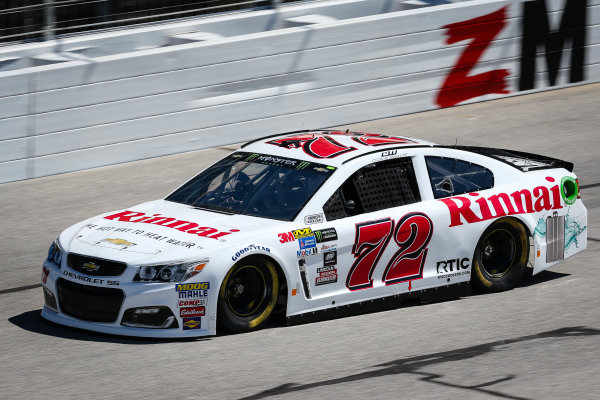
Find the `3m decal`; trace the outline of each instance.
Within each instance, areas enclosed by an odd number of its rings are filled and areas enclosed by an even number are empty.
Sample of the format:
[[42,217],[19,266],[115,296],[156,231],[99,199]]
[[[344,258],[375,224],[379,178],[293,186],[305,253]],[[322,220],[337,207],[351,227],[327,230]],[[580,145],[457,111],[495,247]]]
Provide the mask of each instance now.
[[[501,193],[485,197],[480,197],[472,203],[469,197],[463,196],[456,196],[438,200],[444,203],[448,207],[450,214],[450,227],[462,225],[464,220],[467,223],[473,223],[480,222],[509,215],[538,212],[545,210],[555,210],[563,208],[561,201],[561,192],[559,186],[556,185],[550,188],[543,186],[536,187],[531,191],[527,189],[518,190],[510,194],[505,193]],[[470,193],[470,197],[478,197],[480,193]],[[554,178],[548,177],[547,180],[552,179]]]
[[447,29],[447,41],[448,45],[471,39],[471,43],[467,46],[446,78],[437,96],[436,103],[441,107],[450,107],[470,99],[489,94],[508,94],[506,78],[511,74],[507,69],[494,70],[474,75],[469,75],[485,51],[494,39],[506,25],[506,17],[508,5],[492,13],[472,19],[444,26],[443,29]]
[[199,307],[191,307],[181,308],[180,311],[180,317],[196,317],[205,316],[205,308],[206,307],[203,306]]
[[279,233],[278,235],[280,244],[281,243],[286,243],[295,241],[295,238],[292,232],[283,232],[285,233]]
[[300,148],[309,156],[320,159],[329,158],[333,158],[346,153],[357,149],[354,147],[349,147],[341,144],[334,139],[328,136],[318,136],[311,134],[305,134],[292,137],[289,137],[267,141],[266,143],[289,149]]
[[404,215],[398,222],[394,231],[394,222],[389,218],[357,224],[355,242],[352,253],[356,259],[350,270],[345,284],[351,291],[373,287],[372,275],[379,262],[381,257],[392,237],[399,248],[388,262],[382,277],[382,281],[389,285],[421,278],[423,266],[427,255],[427,248],[433,232],[433,223],[427,215],[417,212]]
[[201,318],[199,317],[194,317],[192,318],[183,318],[182,320],[183,330],[187,330],[200,329],[201,323]]
[[[129,211],[125,211],[103,217],[106,219],[126,222],[152,224],[174,229],[190,234],[213,239],[218,239],[224,236],[241,231],[238,229],[231,229],[228,231],[220,231],[214,228],[208,227],[200,227],[199,224],[168,217],[164,217],[159,214],[154,214],[150,216],[142,212]],[[156,235],[160,237],[154,239],[161,240],[166,239],[166,237]]]

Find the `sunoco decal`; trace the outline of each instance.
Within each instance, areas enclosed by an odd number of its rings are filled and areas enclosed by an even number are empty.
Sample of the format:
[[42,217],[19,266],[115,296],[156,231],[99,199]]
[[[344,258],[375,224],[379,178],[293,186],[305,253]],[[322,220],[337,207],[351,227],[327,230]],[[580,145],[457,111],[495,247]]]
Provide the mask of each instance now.
[[191,318],[183,318],[182,322],[183,328],[183,330],[187,330],[200,329],[201,323],[201,318],[199,317],[195,317]]

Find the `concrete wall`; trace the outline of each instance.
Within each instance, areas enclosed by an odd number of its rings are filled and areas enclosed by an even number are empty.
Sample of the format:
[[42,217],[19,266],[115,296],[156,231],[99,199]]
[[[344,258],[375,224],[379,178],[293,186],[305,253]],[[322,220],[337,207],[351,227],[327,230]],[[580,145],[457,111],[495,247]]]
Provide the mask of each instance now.
[[[238,142],[278,132],[338,125],[585,83],[600,81],[600,0],[473,0],[461,1],[427,0],[351,0],[314,3],[302,6],[208,18],[0,49],[0,182],[13,181]],[[397,133],[411,135],[400,127]]]

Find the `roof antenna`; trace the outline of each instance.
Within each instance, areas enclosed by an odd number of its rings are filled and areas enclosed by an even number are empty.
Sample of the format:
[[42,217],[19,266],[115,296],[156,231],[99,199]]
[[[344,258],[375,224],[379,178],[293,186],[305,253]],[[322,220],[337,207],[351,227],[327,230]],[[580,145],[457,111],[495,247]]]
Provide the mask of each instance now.
[[347,128],[345,133],[348,134],[349,134],[349,128]]
[[455,141],[455,146],[459,145],[458,144],[458,138],[456,138]]

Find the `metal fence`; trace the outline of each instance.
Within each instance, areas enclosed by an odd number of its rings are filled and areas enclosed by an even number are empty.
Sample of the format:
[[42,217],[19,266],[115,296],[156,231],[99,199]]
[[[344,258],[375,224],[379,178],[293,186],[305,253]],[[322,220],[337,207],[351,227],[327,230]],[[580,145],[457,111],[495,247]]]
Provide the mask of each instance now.
[[0,0],[0,44],[10,44],[15,42],[48,40],[63,35],[154,22],[230,11],[274,7],[281,3],[293,2],[298,0],[207,0],[203,1],[181,0],[19,0]]

